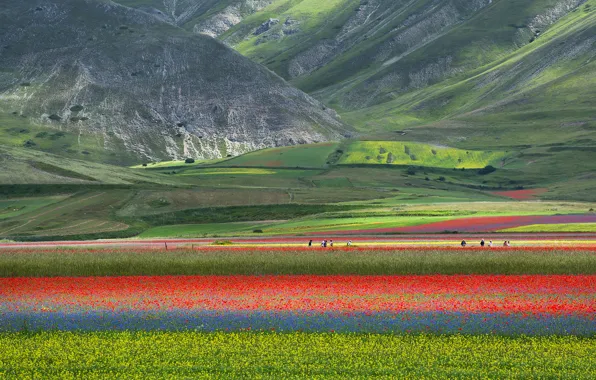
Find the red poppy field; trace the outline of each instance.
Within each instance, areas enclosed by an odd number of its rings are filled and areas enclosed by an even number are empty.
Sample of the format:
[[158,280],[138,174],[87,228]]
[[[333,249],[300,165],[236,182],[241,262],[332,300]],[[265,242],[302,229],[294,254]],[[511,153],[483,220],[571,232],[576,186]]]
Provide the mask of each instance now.
[[238,311],[346,312],[443,312],[488,313],[494,312],[515,313],[596,315],[596,276],[561,276],[553,275],[515,276],[483,276],[479,275],[453,276],[435,275],[427,276],[172,276],[20,278],[0,279],[2,306],[4,312],[47,312],[101,310],[118,311],[153,311],[190,310],[231,312]]
[[400,333],[416,331],[522,334],[539,335],[548,333],[589,335],[596,332],[596,246],[579,247],[469,248],[453,247],[343,247],[324,249],[317,247],[241,247],[210,246],[187,250],[128,249],[6,250],[0,253],[0,312],[2,319],[0,330],[19,330],[25,322],[30,328],[67,330],[174,329],[240,330],[247,329],[320,330]]

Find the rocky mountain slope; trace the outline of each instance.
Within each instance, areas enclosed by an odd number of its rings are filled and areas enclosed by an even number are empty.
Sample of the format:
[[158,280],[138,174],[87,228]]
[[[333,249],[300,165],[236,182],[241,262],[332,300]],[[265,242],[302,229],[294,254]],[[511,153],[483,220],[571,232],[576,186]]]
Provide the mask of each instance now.
[[[40,125],[69,134],[79,134],[79,141],[95,140],[96,147],[112,152],[114,162],[202,157],[211,158],[237,154],[265,147],[323,141],[340,138],[349,132],[333,111],[304,93],[292,87],[275,74],[245,58],[214,39],[187,31],[148,13],[103,0],[5,0],[0,11],[0,112],[36,126]],[[34,139],[23,143],[35,147]]]

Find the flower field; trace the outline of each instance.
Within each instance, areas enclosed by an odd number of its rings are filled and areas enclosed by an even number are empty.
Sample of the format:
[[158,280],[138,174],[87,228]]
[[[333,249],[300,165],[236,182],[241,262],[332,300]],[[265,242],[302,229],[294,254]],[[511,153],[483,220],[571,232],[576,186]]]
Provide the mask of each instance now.
[[276,378],[331,377],[552,377],[591,378],[596,372],[592,358],[596,351],[596,246],[562,247],[486,248],[474,247],[337,247],[332,249],[252,246],[200,246],[195,249],[75,248],[8,249],[0,251],[0,376],[12,378],[41,377],[263,377]]
[[123,378],[158,379],[169,378],[264,378],[287,379],[316,378],[534,378],[559,378],[590,379],[596,377],[594,362],[596,345],[592,339],[572,336],[522,337],[451,335],[404,335],[376,334],[219,332],[215,333],[185,332],[103,332],[95,333],[45,332],[36,334],[0,334],[0,378],[79,378],[90,379]]

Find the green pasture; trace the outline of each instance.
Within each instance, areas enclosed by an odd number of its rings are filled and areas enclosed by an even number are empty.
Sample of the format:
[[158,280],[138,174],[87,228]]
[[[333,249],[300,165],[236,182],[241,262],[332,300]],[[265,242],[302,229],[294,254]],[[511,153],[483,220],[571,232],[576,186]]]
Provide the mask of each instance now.
[[300,168],[322,168],[327,166],[327,158],[338,148],[339,143],[322,143],[318,144],[300,145],[293,146],[265,149],[249,153],[218,163],[217,166],[239,166],[276,168],[277,167]]
[[569,336],[561,337],[537,337],[398,335],[386,334],[284,333],[261,332],[208,333],[190,332],[80,332],[0,333],[0,375],[7,379],[60,377],[69,378],[103,379],[107,377],[156,379],[161,378],[297,378],[445,378],[595,378],[596,374],[592,359],[596,353],[595,339]]
[[426,166],[440,168],[482,168],[488,165],[498,166],[501,161],[506,157],[507,153],[503,151],[484,151],[466,150],[413,142],[383,141],[354,141],[346,145],[346,151],[339,160],[339,164],[380,164],[403,165]]
[[596,232],[596,223],[572,223],[568,224],[537,224],[505,229],[499,232],[518,232],[529,233],[548,232],[552,233],[563,232]]
[[[309,250],[300,249],[268,247],[255,251],[222,247],[217,250],[166,249],[158,250],[113,248],[101,249],[75,249],[63,248],[52,250],[3,250],[0,255],[0,277],[79,276],[173,275],[384,275],[469,274],[596,274],[596,253],[578,248],[571,250],[526,251],[514,248],[505,250],[497,249],[475,250],[467,249],[447,251],[435,248],[387,250],[377,250],[373,248],[360,249],[355,246],[348,248],[343,244],[332,248],[321,248],[314,240],[315,245]],[[305,238],[303,249],[307,246],[309,238]]]
[[47,206],[65,199],[68,196],[50,196],[46,197],[19,198],[5,199],[0,199],[0,219],[4,219],[18,216],[35,211],[40,208]]
[[217,163],[226,159],[214,159],[210,160],[206,159],[195,159],[195,163],[186,163],[185,160],[164,161],[156,162],[152,162],[141,164],[131,166],[130,168],[135,169],[152,169],[183,168],[201,166]]
[[248,222],[214,223],[202,224],[193,224],[171,225],[154,227],[147,230],[138,235],[139,238],[161,238],[165,237],[186,238],[217,236],[230,236],[253,235],[258,236],[258,234],[253,232],[271,224],[271,222],[266,222],[250,221]]

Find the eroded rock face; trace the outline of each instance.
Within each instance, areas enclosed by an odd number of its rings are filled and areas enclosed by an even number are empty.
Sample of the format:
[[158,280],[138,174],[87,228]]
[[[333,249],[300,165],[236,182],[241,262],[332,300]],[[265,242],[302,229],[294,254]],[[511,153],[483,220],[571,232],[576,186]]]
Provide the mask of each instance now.
[[197,33],[205,34],[213,37],[217,37],[229,30],[232,27],[242,22],[245,17],[261,10],[274,2],[274,0],[238,0],[226,7],[221,11],[217,12],[213,15],[199,21],[193,26],[193,30]]
[[152,15],[108,2],[89,0],[40,0],[34,1],[6,0],[0,15],[0,58],[0,110],[6,112],[18,110],[38,124],[97,136],[97,143],[116,154],[124,150],[144,160],[223,157],[266,147],[332,140],[349,133],[344,125],[319,102],[291,86],[270,71],[252,62],[211,38],[193,34],[163,22]]

